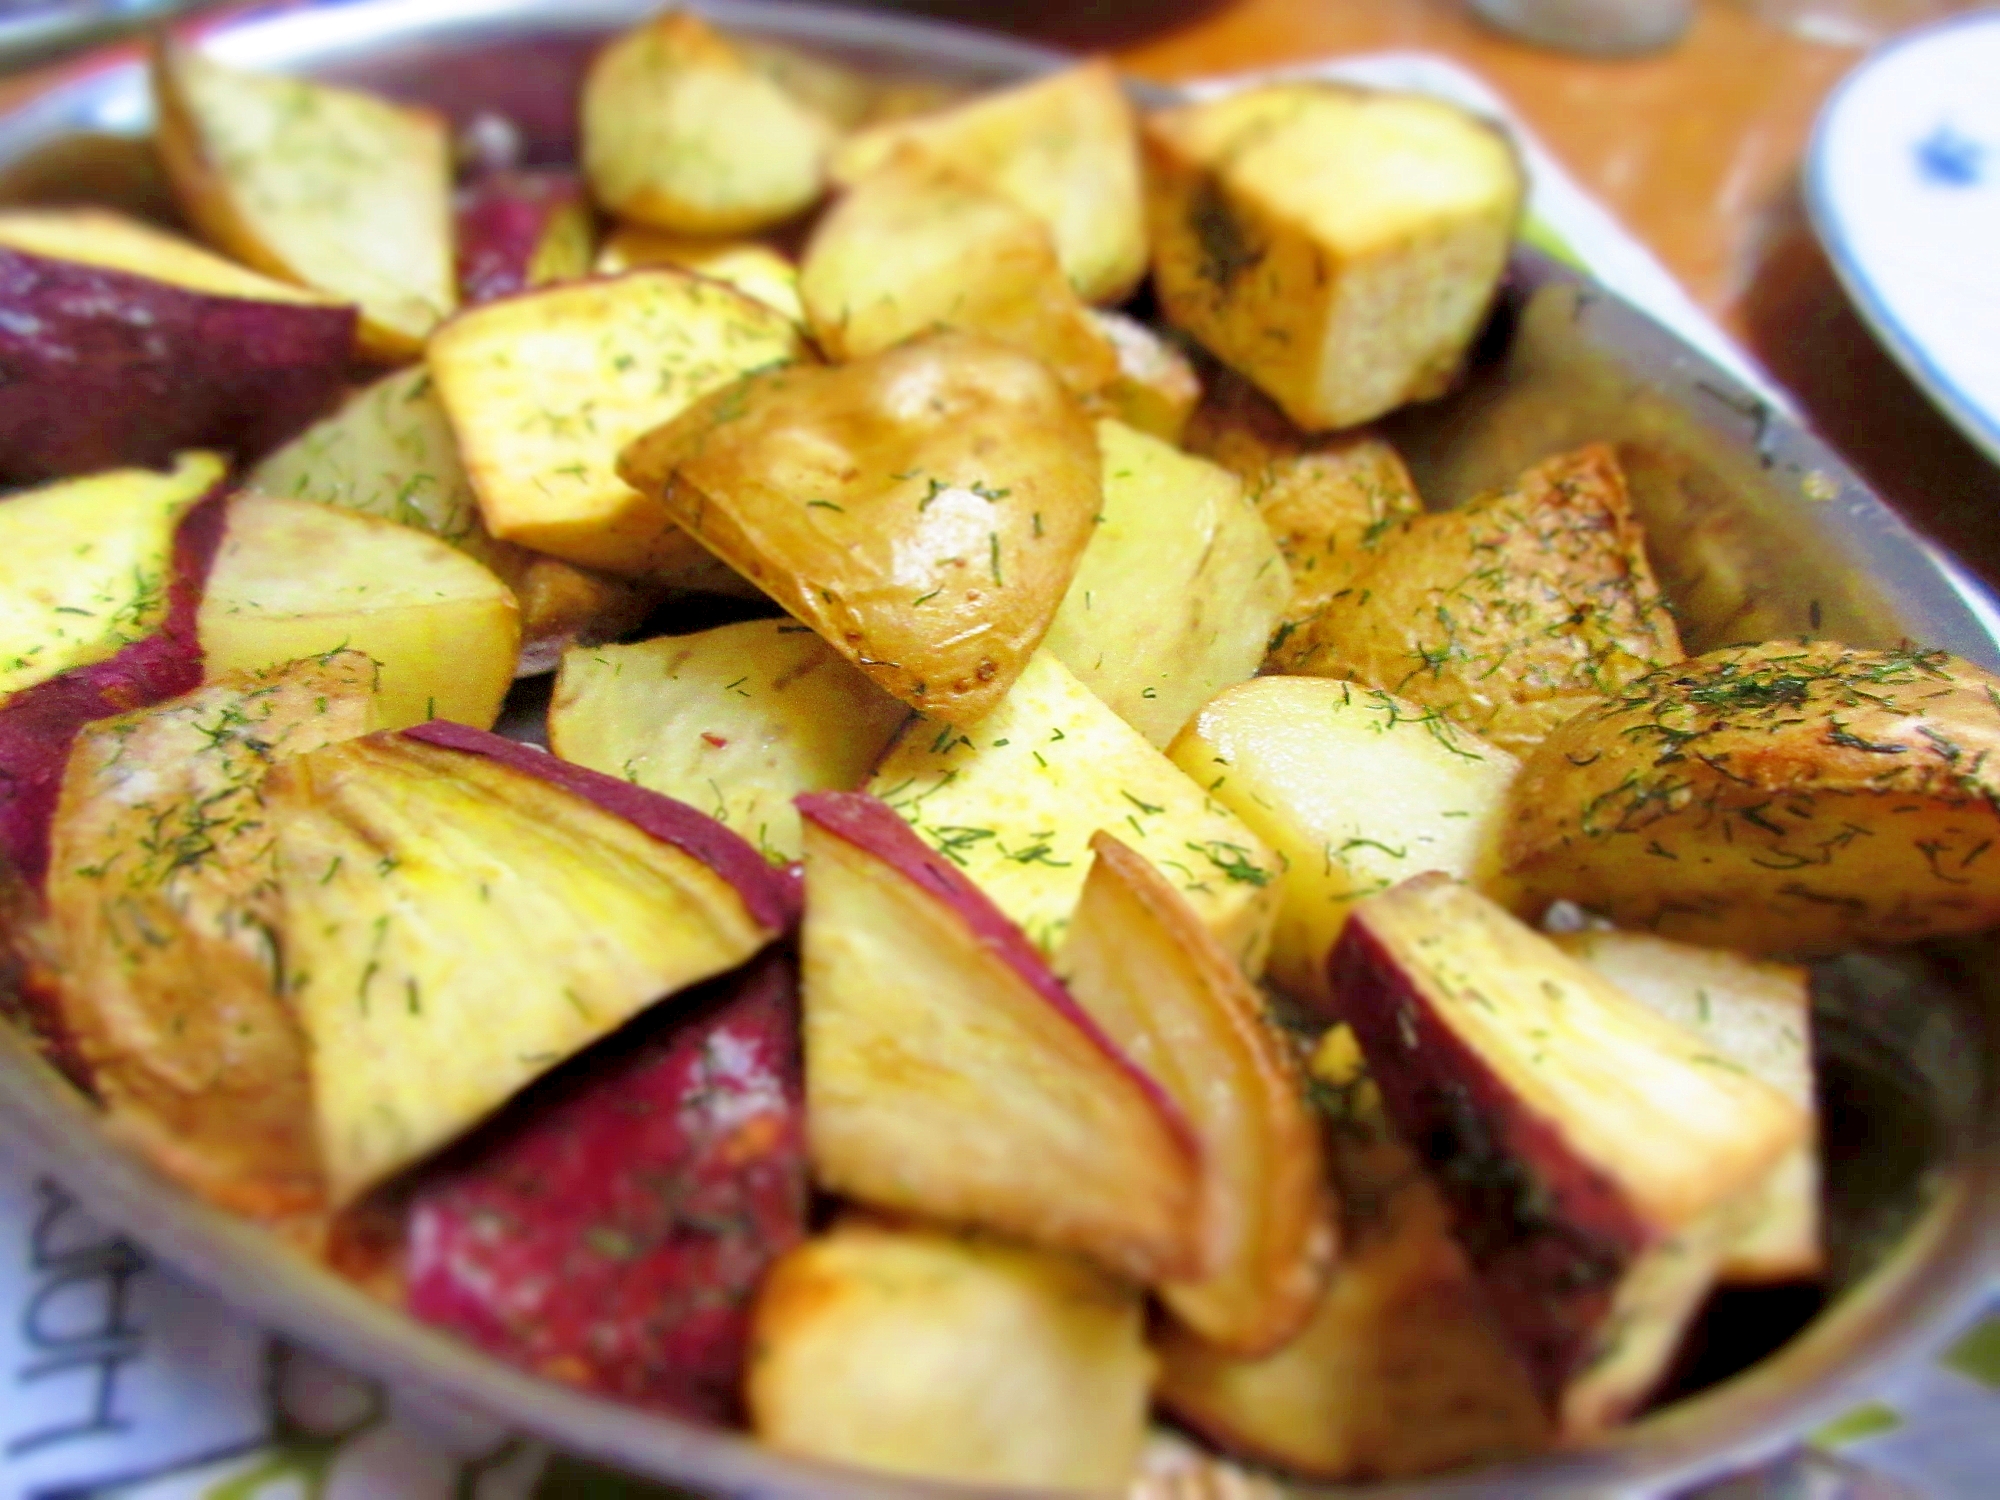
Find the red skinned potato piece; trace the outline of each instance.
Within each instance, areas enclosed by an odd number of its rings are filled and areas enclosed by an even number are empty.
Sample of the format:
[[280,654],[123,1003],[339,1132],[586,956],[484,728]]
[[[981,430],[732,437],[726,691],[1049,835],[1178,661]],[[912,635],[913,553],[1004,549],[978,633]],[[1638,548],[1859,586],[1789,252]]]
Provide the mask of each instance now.
[[592,213],[579,176],[567,170],[516,170],[491,172],[460,191],[454,205],[457,274],[461,304],[467,306],[504,297],[547,282],[574,279],[589,274],[593,252]]
[[178,450],[209,445],[252,458],[276,446],[318,417],[339,393],[355,337],[355,308],[290,301],[259,301],[189,289],[129,272],[0,247],[0,342],[0,483],[28,483],[125,465],[163,465]]
[[202,591],[226,524],[226,481],[187,513],[176,528],[165,620],[158,632],[123,648],[108,659],[76,668],[27,689],[0,703],[0,853],[28,883],[39,886],[47,863],[49,826],[60,792],[71,744],[84,723],[160,703],[196,688],[202,681],[202,657],[196,626]]
[[883,1208],[984,1227],[1049,1248],[1078,1252],[1139,1282],[1201,1274],[1207,1269],[1198,1221],[1200,1148],[1190,1123],[1168,1093],[1126,1056],[1067,992],[1026,938],[969,880],[921,841],[884,802],[860,793],[807,793],[795,799],[804,825],[807,898],[803,934],[807,1084],[815,1172],[822,1186]]
[[738,1417],[752,1298],[767,1266],[802,1239],[808,1197],[797,1032],[797,975],[791,955],[773,951],[687,997],[664,1025],[643,1019],[537,1087],[413,1186],[407,1257],[408,1307],[414,1315],[537,1373],[678,1416],[725,1423]]

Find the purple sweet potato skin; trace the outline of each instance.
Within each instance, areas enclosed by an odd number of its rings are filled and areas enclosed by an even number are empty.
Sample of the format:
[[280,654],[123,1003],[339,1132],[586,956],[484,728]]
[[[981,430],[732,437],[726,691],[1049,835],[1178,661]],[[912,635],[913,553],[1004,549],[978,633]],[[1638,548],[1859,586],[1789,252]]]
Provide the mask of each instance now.
[[529,272],[553,221],[561,214],[577,211],[585,202],[581,181],[576,173],[557,170],[509,170],[490,173],[462,190],[455,206],[458,284],[462,303],[468,306],[520,293],[529,287]]
[[126,465],[162,466],[179,450],[211,446],[250,459],[282,443],[321,414],[341,389],[352,351],[357,314],[355,308],[252,301],[197,292],[134,274],[0,248],[0,483],[34,483]]
[[768,1265],[803,1238],[808,1200],[795,960],[775,950],[614,1037],[546,1082],[418,1181],[413,1190],[407,1256],[408,1307],[417,1316],[524,1368],[660,1411],[707,1421],[737,1421],[752,1297]]
[[1328,960],[1332,990],[1359,1043],[1396,1132],[1419,1150],[1453,1210],[1454,1230],[1542,1398],[1553,1408],[1588,1356],[1621,1277],[1658,1236],[1611,1181],[1565,1146],[1559,1130],[1524,1107],[1498,1076],[1428,1003],[1420,961],[1375,927],[1365,905],[1350,919]]
[[50,826],[72,745],[84,723],[166,701],[200,686],[204,662],[195,625],[205,582],[226,525],[226,484],[202,499],[182,519],[176,531],[165,619],[160,630],[102,661],[71,670],[15,694],[0,705],[0,854],[31,887],[39,889],[46,870]]
[[400,732],[411,738],[438,747],[484,756],[576,795],[630,822],[655,839],[673,845],[706,864],[734,887],[754,920],[780,934],[795,926],[801,909],[799,888],[737,833],[697,809],[662,794],[561,759],[534,746],[448,720],[432,720]]

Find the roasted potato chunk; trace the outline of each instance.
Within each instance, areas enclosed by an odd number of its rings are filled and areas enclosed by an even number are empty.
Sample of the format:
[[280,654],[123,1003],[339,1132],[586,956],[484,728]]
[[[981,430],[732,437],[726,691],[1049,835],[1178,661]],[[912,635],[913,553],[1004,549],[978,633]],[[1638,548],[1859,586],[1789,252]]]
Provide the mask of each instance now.
[[261,1218],[303,1215],[320,1206],[322,1185],[302,1034],[280,997],[282,905],[260,792],[271,765],[369,730],[373,665],[357,652],[345,651],[259,673],[227,674],[182,699],[86,726],[72,752],[52,831],[47,900],[61,962],[59,990],[62,1021],[86,1062],[112,1132],[207,1200]]
[[557,755],[698,806],[751,842],[777,864],[801,856],[799,821],[791,799],[806,791],[858,789],[909,712],[807,628],[783,619],[748,621],[689,635],[575,650],[565,657],[549,713],[548,740]]
[[1255,674],[1291,589],[1285,563],[1231,474],[1123,424],[1107,418],[1097,425],[1104,470],[1103,503],[1098,522],[1044,643],[1103,702],[1159,748],[1169,743],[1191,714],[1218,691]]
[[420,354],[427,335],[457,304],[450,191],[451,163],[448,128],[442,116],[314,81],[236,71],[168,39],[153,52],[152,73],[159,120],[155,141],[184,212],[211,242],[260,271],[354,301],[361,307],[360,352],[369,357],[397,363]]
[[734,45],[690,11],[669,10],[616,39],[597,56],[584,83],[582,103],[582,163],[598,201],[620,216],[671,231],[716,235],[746,232],[785,220],[810,206],[821,195],[832,125],[747,61]]
[[894,696],[951,724],[970,724],[993,709],[1042,640],[1069,583],[1100,506],[1102,487],[1095,433],[1073,397],[1036,361],[987,339],[944,329],[843,367],[778,369],[749,376],[627,448],[619,472],[724,561],[758,585]]
[[1505,870],[1522,884],[1519,910],[1536,911],[1565,896],[1628,927],[1753,954],[1803,956],[1980,930],[2000,919],[2000,867],[1986,858],[2000,829],[2000,775],[1988,763],[2000,743],[1994,677],[1940,650],[1865,651],[1825,642],[1777,642],[1718,651],[1645,676],[1558,729],[1525,760],[1503,838]]
[[1188,419],[1185,448],[1235,473],[1283,552],[1292,578],[1292,597],[1270,644],[1267,671],[1288,672],[1301,669],[1299,653],[1310,646],[1310,636],[1293,644],[1300,631],[1372,564],[1377,545],[1403,521],[1421,514],[1424,507],[1406,467],[1390,443],[1366,431],[1327,436],[1302,435],[1270,402],[1240,377],[1225,373]]
[[1091,694],[1051,653],[1039,652],[994,712],[963,730],[942,721],[913,719],[877,768],[869,789],[891,805],[931,845],[971,877],[1044,953],[1056,953],[1089,872],[1091,834],[1108,827],[1167,874],[1246,974],[1261,971],[1276,910],[1280,861],[1234,813],[1214,800]]
[[[1811,1041],[1811,995],[1807,970],[1793,965],[1752,960],[1734,952],[1693,947],[1647,934],[1591,929],[1552,937],[1559,947],[1590,966],[1646,1007],[1710,1041],[1717,1051],[1784,1093],[1812,1117],[1817,1116]],[[1728,1246],[1719,1272],[1723,1281],[1759,1283],[1816,1276],[1826,1265],[1821,1233],[1821,1170],[1816,1129],[1766,1178],[1746,1226]]]
[[397,729],[439,716],[483,728],[493,724],[515,672],[521,630],[515,597],[498,578],[463,554],[412,528],[303,501],[244,494],[231,502],[227,532],[210,573],[197,620],[199,639],[210,670],[262,670],[292,660],[350,647],[374,660],[377,724]]
[[1311,431],[1350,426],[1446,390],[1493,298],[1525,196],[1526,176],[1501,129],[1443,100],[1322,82],[1276,83],[1152,114],[1144,123],[1148,218],[1158,292],[1168,317],[1271,396],[1298,425]]
[[626,225],[613,230],[598,254],[594,269],[598,275],[613,275],[650,266],[672,266],[721,281],[803,325],[806,317],[799,296],[797,268],[774,248],[754,240],[688,237],[640,226]]
[[1180,444],[1191,413],[1202,396],[1202,385],[1191,361],[1173,342],[1137,319],[1118,312],[1094,309],[1090,315],[1112,344],[1117,358],[1117,371],[1109,383],[1091,395],[1089,404],[1095,413],[1115,419],[1170,444]]
[[779,1451],[895,1472],[976,1484],[1119,1491],[1129,1482],[1142,1444],[1153,1362],[1143,1344],[1143,1303],[1138,1293],[1077,1260],[981,1238],[851,1220],[792,1252],[774,1267],[759,1296],[747,1390],[753,1431]]
[[1356,902],[1429,869],[1489,885],[1497,873],[1507,791],[1519,768],[1514,757],[1442,718],[1381,691],[1323,679],[1263,676],[1226,690],[1201,709],[1167,751],[1177,766],[1278,854],[1280,907],[1271,944],[1268,978],[1284,992],[1330,1018],[1335,1012],[1325,961]]
[[800,269],[800,294],[814,338],[829,358],[841,361],[876,353],[936,325],[980,333],[1038,358],[1078,393],[1095,392],[1118,374],[1118,351],[1070,286],[1044,223],[1009,199],[910,150],[893,158],[858,182],[817,224]]
[[863,129],[843,142],[832,157],[831,174],[842,186],[852,186],[905,148],[914,148],[941,164],[1008,197],[1049,226],[1061,264],[1079,295],[1089,303],[1116,304],[1131,292],[1145,272],[1147,256],[1135,117],[1111,66],[1097,60],[936,112]]
[[1379,544],[1371,564],[1288,643],[1293,672],[1353,679],[1434,709],[1504,749],[1523,755],[1556,726],[1657,667],[1682,658],[1677,631],[1658,590],[1615,457],[1607,447],[1595,445],[1539,463],[1506,489],[1480,497],[1455,511],[1411,519]]
[[672,522],[657,500],[620,479],[614,468],[621,447],[747,371],[800,358],[806,351],[796,325],[766,305],[719,283],[679,270],[655,267],[608,279],[553,286],[468,310],[431,339],[427,360],[487,527],[493,535],[591,567],[635,578],[669,581],[699,558],[699,549]]

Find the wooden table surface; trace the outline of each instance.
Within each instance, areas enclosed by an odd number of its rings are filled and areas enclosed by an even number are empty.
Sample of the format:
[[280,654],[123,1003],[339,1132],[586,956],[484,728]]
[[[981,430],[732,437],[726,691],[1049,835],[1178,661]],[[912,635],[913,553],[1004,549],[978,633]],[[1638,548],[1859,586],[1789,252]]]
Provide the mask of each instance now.
[[[1442,52],[1484,76],[1577,176],[1636,233],[1799,403],[1809,421],[1921,530],[1955,550],[1988,580],[2000,586],[2000,472],[1931,407],[1861,325],[1807,229],[1797,184],[1799,164],[1816,110],[1859,53],[1799,39],[1757,20],[1736,0],[1699,0],[1695,24],[1676,48],[1644,58],[1604,62],[1518,44],[1473,22],[1460,0],[1155,0],[1144,6],[1102,0],[928,0],[906,5],[1068,44],[1107,48],[1136,74],[1166,80],[1362,51],[1411,48]],[[0,82],[0,110],[42,85],[47,74]]]

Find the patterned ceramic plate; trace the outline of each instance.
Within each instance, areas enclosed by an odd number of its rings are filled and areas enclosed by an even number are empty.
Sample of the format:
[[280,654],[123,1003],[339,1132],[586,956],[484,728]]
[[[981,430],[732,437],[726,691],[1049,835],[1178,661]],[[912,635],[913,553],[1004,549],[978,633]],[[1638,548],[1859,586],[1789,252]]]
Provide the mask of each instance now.
[[1838,86],[1821,115],[1805,168],[1807,198],[1816,230],[1847,290],[1883,343],[1942,410],[1990,455],[2000,462],[2000,10],[1982,9],[1899,38],[1871,56]]

